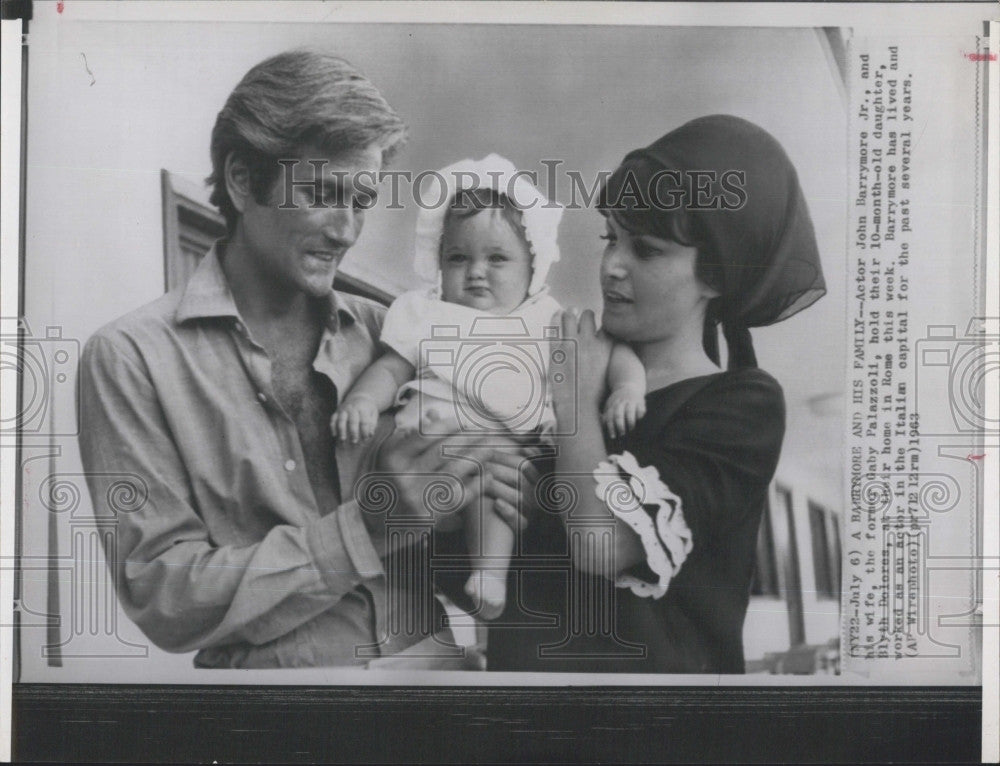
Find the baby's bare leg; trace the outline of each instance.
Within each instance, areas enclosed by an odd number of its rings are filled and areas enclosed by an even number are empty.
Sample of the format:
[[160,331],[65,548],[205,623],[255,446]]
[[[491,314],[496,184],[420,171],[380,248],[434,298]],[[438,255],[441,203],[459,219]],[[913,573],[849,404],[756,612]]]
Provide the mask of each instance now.
[[480,505],[472,509],[467,518],[468,545],[472,554],[473,571],[465,587],[466,592],[473,600],[477,608],[477,616],[487,620],[496,619],[504,610],[506,598],[506,583],[511,553],[513,549],[513,531],[494,513],[492,500],[484,498]]
[[[479,502],[472,504],[467,511],[466,521],[467,545],[473,564],[473,571],[465,587],[465,591],[472,599],[477,609],[476,616],[488,620],[496,619],[504,610],[506,598],[506,582],[514,540],[513,530],[494,512],[492,498],[481,497]],[[492,451],[487,449],[471,449],[468,455],[485,463]]]

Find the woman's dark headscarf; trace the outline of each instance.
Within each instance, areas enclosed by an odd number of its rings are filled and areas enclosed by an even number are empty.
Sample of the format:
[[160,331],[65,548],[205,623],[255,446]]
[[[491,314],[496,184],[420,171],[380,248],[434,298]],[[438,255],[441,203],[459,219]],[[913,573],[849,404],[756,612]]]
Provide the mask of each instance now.
[[757,366],[749,328],[777,323],[804,309],[826,293],[813,226],[795,170],[780,144],[766,131],[747,121],[730,115],[712,115],[688,122],[645,148],[629,153],[602,190],[600,206],[629,232],[669,239],[699,249],[697,275],[720,294],[710,302],[705,321],[704,344],[707,355],[718,365],[719,353],[716,324],[721,322],[729,351],[729,368]]

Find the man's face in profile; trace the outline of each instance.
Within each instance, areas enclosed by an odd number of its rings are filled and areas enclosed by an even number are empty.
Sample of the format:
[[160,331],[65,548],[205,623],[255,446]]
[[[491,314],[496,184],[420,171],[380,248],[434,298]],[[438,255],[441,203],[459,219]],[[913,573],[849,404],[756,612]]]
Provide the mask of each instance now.
[[[284,288],[302,292],[312,297],[323,297],[330,291],[340,261],[359,236],[364,224],[365,210],[373,204],[371,190],[382,166],[382,151],[377,145],[372,145],[363,149],[332,154],[307,147],[299,155],[297,164],[283,166],[265,201],[258,204],[250,194],[242,215],[242,223],[249,255],[259,270],[275,280]],[[288,183],[284,173],[293,173],[294,184]]]

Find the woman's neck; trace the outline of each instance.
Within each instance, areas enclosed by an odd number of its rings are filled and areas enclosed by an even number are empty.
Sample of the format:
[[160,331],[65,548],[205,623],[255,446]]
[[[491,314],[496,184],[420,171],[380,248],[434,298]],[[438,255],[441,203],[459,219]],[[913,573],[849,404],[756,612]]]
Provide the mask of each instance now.
[[647,375],[647,390],[651,391],[686,379],[719,372],[720,368],[709,358],[704,350],[701,333],[695,334],[692,330],[669,337],[650,342],[632,344],[646,369]]

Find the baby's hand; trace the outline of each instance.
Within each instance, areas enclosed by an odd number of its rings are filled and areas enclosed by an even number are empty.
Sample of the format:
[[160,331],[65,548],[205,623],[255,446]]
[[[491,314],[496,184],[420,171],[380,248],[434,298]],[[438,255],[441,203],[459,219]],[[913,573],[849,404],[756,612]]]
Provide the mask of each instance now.
[[351,394],[344,401],[332,417],[331,428],[334,434],[341,442],[349,441],[354,444],[371,438],[374,434],[379,416],[379,411],[374,401],[367,396],[363,395]]
[[621,386],[610,393],[606,401],[602,418],[606,430],[610,438],[615,438],[623,436],[635,426],[636,422],[644,416],[646,411],[645,398],[645,391],[635,386]]

